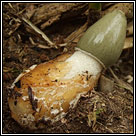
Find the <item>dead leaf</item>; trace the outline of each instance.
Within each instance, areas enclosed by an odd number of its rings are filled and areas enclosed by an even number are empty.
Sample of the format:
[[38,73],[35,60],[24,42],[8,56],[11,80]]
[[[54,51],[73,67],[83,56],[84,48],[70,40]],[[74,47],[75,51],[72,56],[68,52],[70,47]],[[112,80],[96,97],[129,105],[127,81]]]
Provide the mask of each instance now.
[[123,49],[126,49],[134,47],[133,46],[133,37],[129,37],[125,39],[125,41]]
[[127,79],[127,82],[130,83],[133,81],[133,77],[130,75],[126,76],[125,79]]

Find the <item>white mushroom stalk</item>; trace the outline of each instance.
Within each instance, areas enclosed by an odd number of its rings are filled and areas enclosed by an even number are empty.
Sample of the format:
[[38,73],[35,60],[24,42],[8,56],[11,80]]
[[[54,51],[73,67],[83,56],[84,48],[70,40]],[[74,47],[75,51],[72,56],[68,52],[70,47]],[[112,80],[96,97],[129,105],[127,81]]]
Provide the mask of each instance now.
[[[69,109],[75,107],[81,95],[86,94],[90,90],[94,88],[101,74],[103,67],[108,67],[117,60],[121,52],[123,46],[124,38],[125,40],[126,21],[125,17],[123,13],[119,11],[115,11],[110,13],[101,19],[95,24],[89,28],[83,37],[81,38],[75,51],[72,55],[67,53],[60,56],[55,59],[48,62],[33,66],[25,72],[20,74],[12,85],[12,95],[8,98],[9,105],[11,112],[12,117],[22,126],[32,129],[36,129],[44,127],[46,121],[49,120],[53,122],[57,121],[63,118],[67,113]],[[110,43],[110,39],[115,40]],[[114,55],[111,57],[110,54]],[[111,58],[106,58],[110,56]]]

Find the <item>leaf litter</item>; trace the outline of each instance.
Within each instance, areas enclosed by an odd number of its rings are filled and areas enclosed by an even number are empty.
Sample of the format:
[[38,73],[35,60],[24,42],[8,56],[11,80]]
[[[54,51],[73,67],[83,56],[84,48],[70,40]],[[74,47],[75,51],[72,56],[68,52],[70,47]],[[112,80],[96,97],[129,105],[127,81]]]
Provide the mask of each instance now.
[[[106,83],[97,82],[99,83],[93,90],[89,92],[85,95],[81,97],[77,105],[74,109],[70,109],[68,113],[62,120],[55,123],[47,122],[45,128],[41,130],[30,131],[30,130],[22,128],[11,117],[11,116],[7,101],[8,93],[8,89],[14,80],[21,72],[29,67],[34,64],[38,64],[49,60],[68,51],[73,52],[73,50],[80,37],[87,28],[88,27],[86,23],[87,19],[87,14],[90,12],[87,12],[86,4],[75,4],[77,3],[69,4],[65,3],[63,6],[67,6],[66,10],[59,8],[58,14],[63,18],[58,18],[47,25],[45,19],[38,22],[33,21],[35,15],[41,13],[40,9],[45,6],[49,6],[47,4],[39,3],[23,4],[25,3],[15,3],[9,4],[5,3],[3,7],[4,11],[3,15],[4,15],[3,21],[4,25],[3,30],[3,84],[3,133],[9,134],[12,133],[133,133],[133,86],[133,47],[129,45],[123,52],[120,58],[116,64],[111,67],[111,70],[107,70],[103,74],[103,76],[109,79],[105,81],[109,84],[111,79],[113,85],[111,91],[106,91],[100,90],[99,86]],[[14,9],[16,9],[20,15],[23,14],[25,18],[28,17],[29,21],[24,20],[26,23],[31,24],[27,22],[35,23],[32,26],[42,27],[42,31],[48,35],[54,43],[55,39],[58,39],[57,43],[70,43],[65,46],[58,46],[58,49],[52,48],[45,48],[49,45],[42,39],[34,38],[39,36],[33,34],[31,29],[29,32],[25,24],[21,22],[17,19],[17,15]],[[107,3],[107,7],[105,3],[102,13],[105,13],[114,9],[118,8],[124,10],[131,23],[132,19],[132,10],[128,14],[126,9],[131,9],[132,5],[121,3],[113,4]],[[61,32],[57,29],[60,21],[74,21],[68,14],[70,9],[74,9],[75,8],[78,13],[73,15],[78,21],[74,27],[70,22],[69,26],[65,25],[61,25],[60,28],[63,32]],[[59,41],[59,36],[63,36],[63,40]],[[128,38],[133,38],[132,33],[127,37]],[[54,3],[53,6],[60,7]],[[39,29],[34,29],[38,32],[39,32]],[[65,27],[69,27],[69,32],[67,28]],[[71,10],[72,13],[75,10]],[[54,34],[54,29],[56,30]],[[66,15],[66,18],[63,16]]]

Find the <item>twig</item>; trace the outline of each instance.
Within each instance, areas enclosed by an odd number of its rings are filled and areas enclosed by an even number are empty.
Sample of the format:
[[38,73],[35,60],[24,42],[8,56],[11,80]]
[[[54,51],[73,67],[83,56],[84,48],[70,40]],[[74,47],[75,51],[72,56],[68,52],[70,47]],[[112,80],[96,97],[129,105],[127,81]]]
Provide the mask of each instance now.
[[112,130],[105,126],[101,123],[97,121],[96,122],[101,125],[110,133],[114,133]]
[[44,40],[48,42],[51,46],[51,48],[54,44],[55,45],[42,31],[32,23],[28,20],[26,18],[22,17],[23,21],[24,21],[29,25],[38,33],[44,38]]
[[128,88],[128,86],[123,85],[119,84],[115,84],[121,88],[128,90],[133,94],[133,89]]
[[49,49],[53,47],[46,46],[38,43],[35,43],[31,37],[30,36],[29,39],[32,45],[36,46],[43,49]]
[[8,3],[8,4],[10,7],[11,8],[15,11],[16,11],[15,8],[14,9],[11,3]]
[[114,78],[115,78],[116,82],[119,82],[119,79],[115,74],[111,68],[109,68],[110,71]]

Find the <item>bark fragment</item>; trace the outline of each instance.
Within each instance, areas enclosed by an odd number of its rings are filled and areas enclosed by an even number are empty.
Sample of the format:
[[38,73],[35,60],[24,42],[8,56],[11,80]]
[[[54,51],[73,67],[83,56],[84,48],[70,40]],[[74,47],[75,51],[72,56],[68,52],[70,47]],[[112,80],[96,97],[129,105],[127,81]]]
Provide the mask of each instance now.
[[48,26],[49,26],[55,22],[61,19],[64,20],[62,19],[67,19],[72,18],[76,16],[79,16],[88,8],[87,3],[48,3],[46,4],[45,4],[41,7],[36,10],[35,13],[32,18],[32,23],[33,21],[35,25],[36,25],[40,24],[40,28],[43,29],[44,29]]

